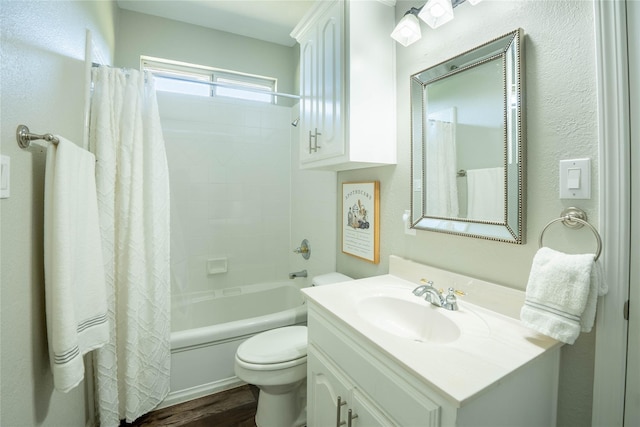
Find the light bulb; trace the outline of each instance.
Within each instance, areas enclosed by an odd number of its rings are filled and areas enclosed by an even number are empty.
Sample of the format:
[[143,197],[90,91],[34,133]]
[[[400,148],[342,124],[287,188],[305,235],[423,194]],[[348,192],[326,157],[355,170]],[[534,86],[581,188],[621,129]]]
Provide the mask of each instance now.
[[421,19],[432,28],[436,28],[453,19],[453,8],[451,0],[429,0],[423,7],[418,16]]
[[439,18],[445,14],[445,11],[443,7],[439,4],[435,4],[430,10],[431,15],[436,18]]
[[421,37],[420,23],[415,15],[411,13],[407,13],[401,20],[392,32],[391,37],[401,44],[406,47],[420,39]]

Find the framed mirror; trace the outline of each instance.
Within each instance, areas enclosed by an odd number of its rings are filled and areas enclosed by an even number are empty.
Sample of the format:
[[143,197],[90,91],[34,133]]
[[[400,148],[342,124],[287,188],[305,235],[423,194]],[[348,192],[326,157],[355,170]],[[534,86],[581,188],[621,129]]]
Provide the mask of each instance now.
[[525,155],[523,34],[520,28],[410,77],[412,155],[411,210],[413,228],[521,244],[525,242]]

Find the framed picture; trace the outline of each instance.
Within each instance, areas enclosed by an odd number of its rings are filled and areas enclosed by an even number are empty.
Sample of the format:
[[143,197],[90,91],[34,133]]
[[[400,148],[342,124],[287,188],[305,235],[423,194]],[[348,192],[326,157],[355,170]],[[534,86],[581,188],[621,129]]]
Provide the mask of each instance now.
[[379,180],[370,182],[345,182],[342,186],[342,252],[375,264],[379,263],[379,242],[380,238],[379,225],[380,202],[379,197]]

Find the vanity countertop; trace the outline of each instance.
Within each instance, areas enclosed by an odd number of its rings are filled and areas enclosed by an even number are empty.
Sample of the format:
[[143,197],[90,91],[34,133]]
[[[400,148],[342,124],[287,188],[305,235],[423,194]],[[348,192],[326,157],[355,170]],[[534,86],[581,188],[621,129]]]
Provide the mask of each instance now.
[[[318,287],[304,288],[303,292],[307,299],[350,327],[357,333],[394,359],[412,375],[418,377],[457,407],[461,406],[482,392],[500,384],[501,379],[548,351],[558,348],[563,344],[521,325],[519,320],[468,302],[464,296],[458,298],[459,310],[450,311],[432,306],[422,299],[413,295],[412,291],[419,283],[406,280],[392,274],[373,277]],[[459,328],[460,334],[451,341],[418,340],[385,330],[385,323],[378,320],[378,326],[363,314],[361,302],[367,298],[383,298],[376,301],[388,301],[386,297],[404,300],[398,307],[403,307],[407,304],[424,304],[424,310],[437,310],[438,319],[451,319]],[[394,327],[392,318],[387,327]]]

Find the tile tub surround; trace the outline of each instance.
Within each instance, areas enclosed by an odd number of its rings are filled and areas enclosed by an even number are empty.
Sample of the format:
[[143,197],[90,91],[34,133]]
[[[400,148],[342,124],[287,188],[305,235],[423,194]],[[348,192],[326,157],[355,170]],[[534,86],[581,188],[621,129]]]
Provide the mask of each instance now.
[[[181,294],[240,286],[285,278],[289,268],[291,210],[291,126],[290,122],[291,108],[268,104],[262,105],[237,100],[200,97],[164,92],[158,92],[158,103],[166,146],[171,185],[172,292],[174,296]],[[208,269],[208,263],[224,259],[227,264],[225,269]]]

